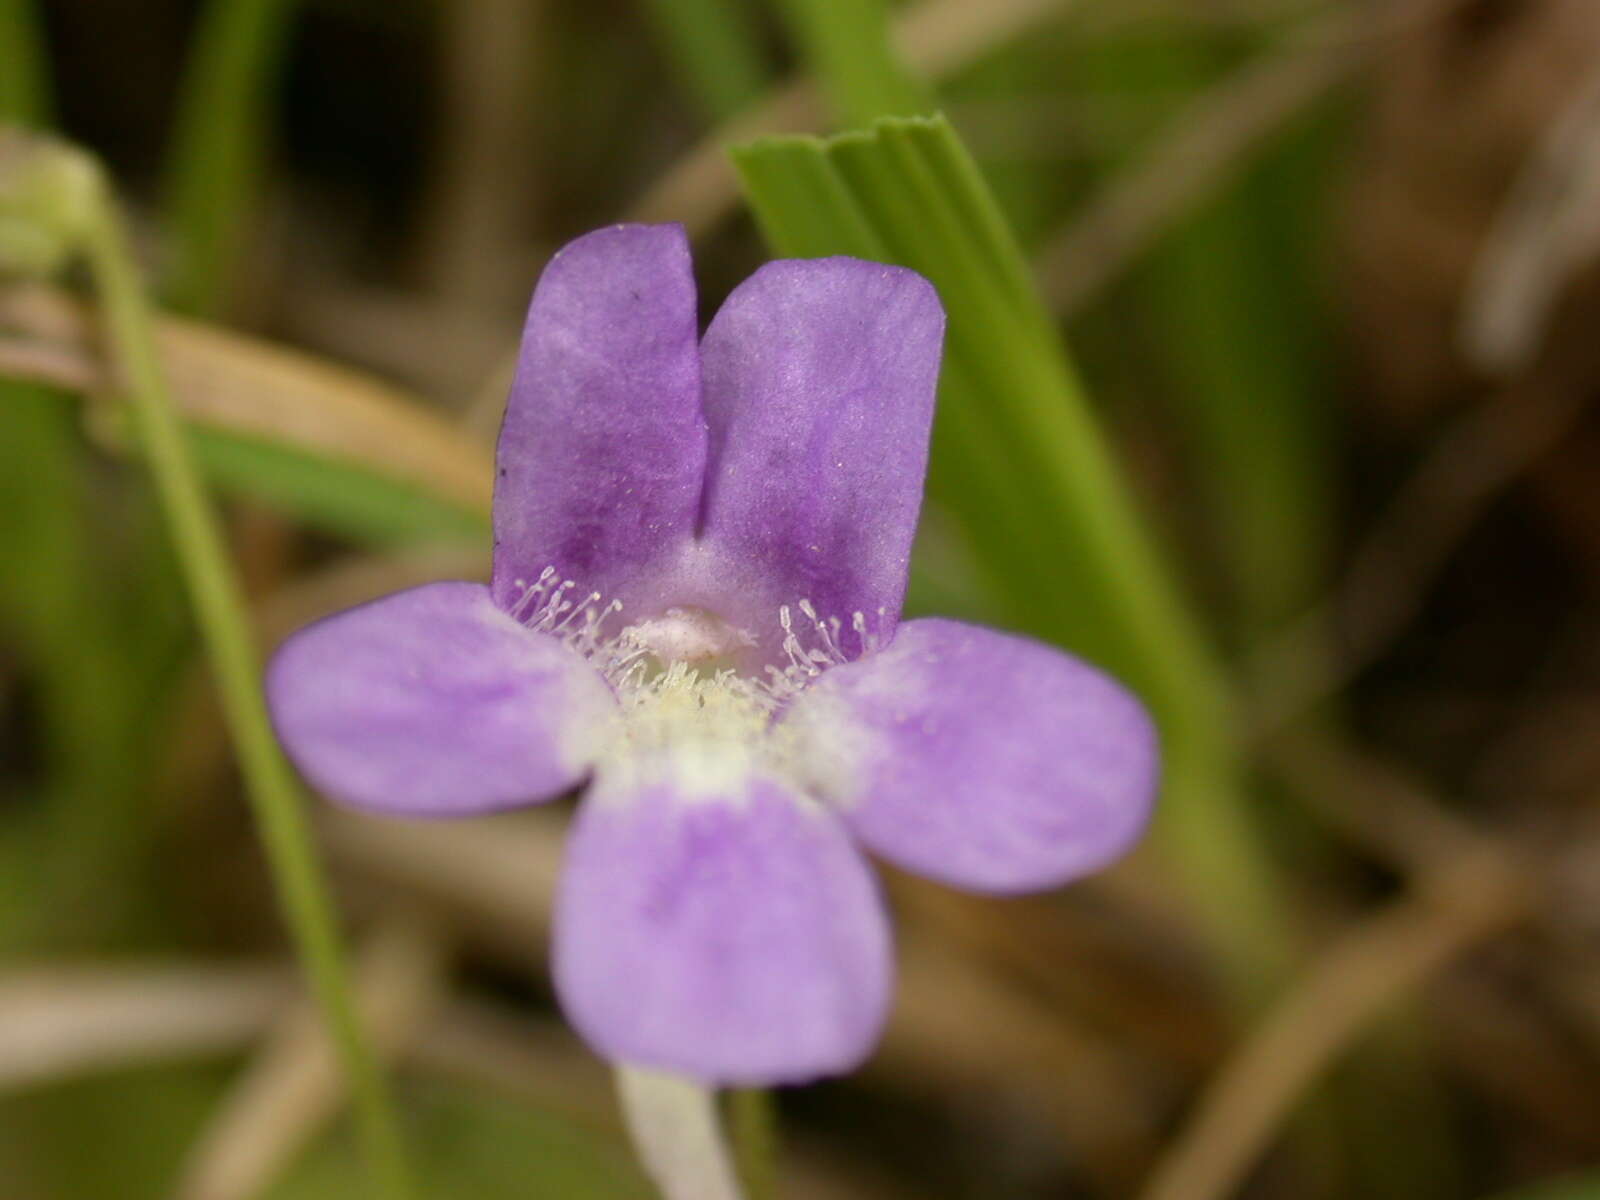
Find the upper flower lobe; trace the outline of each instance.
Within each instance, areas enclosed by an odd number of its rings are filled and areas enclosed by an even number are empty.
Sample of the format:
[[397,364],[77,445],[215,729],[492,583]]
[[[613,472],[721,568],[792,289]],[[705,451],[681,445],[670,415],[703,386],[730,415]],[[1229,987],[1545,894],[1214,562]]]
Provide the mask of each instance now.
[[896,630],[922,488],[944,318],[929,284],[907,270],[844,258],[770,263],[735,290],[700,340],[687,244],[677,227],[617,226],[578,239],[553,258],[534,295],[498,451],[492,585],[434,584],[323,621],[287,642],[268,672],[269,697],[281,739],[309,778],[332,797],[373,810],[448,816],[538,802],[590,779],[559,894],[553,944],[556,989],[578,1029],[608,1057],[736,1084],[795,1081],[850,1068],[874,1045],[887,1007],[892,966],[886,917],[857,842],[906,868],[976,890],[1007,892],[1057,885],[1102,866],[1129,846],[1146,821],[1156,782],[1156,736],[1140,705],[1108,676],[1049,647],[951,621],[913,621]]

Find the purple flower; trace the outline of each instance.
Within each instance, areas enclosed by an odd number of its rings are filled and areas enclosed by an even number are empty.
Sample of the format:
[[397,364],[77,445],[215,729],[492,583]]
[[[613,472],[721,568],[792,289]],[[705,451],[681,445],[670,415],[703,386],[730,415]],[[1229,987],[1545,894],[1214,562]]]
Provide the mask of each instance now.
[[771,262],[736,289],[700,339],[687,241],[678,227],[616,226],[577,239],[553,258],[534,293],[499,447],[492,582],[428,584],[326,619],[289,639],[270,667],[267,688],[279,736],[306,776],[333,799],[401,816],[457,816],[528,805],[583,788],[556,906],[552,972],[568,1017],[605,1057],[722,1084],[787,1083],[851,1069],[872,1049],[890,1002],[893,951],[884,906],[862,851],[955,886],[999,894],[1054,887],[1104,865],[1132,844],[1147,821],[1157,775],[1155,733],[1141,705],[1106,675],[1045,645],[944,619],[897,622],[922,490],[944,319],[933,287],[912,271],[846,258]]

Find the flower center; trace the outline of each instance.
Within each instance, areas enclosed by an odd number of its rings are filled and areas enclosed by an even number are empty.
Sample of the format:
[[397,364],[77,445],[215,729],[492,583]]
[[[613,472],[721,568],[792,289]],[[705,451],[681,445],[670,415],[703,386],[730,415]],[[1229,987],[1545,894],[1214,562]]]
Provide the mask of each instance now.
[[[622,605],[593,592],[585,594],[547,568],[511,608],[511,615],[534,631],[556,636],[582,655],[606,678],[620,700],[619,716],[604,753],[609,779],[669,779],[682,794],[725,797],[741,794],[751,775],[776,773],[791,778],[801,766],[793,761],[795,738],[772,718],[823,670],[848,661],[841,644],[842,621],[820,615],[807,599],[780,607],[776,614],[784,665],[766,665],[758,676],[736,666],[759,641],[755,634],[704,608],[676,606],[621,626]],[[861,613],[855,613],[850,623],[864,648],[874,649],[878,640]]]
[[731,665],[730,658],[739,651],[755,645],[757,640],[751,633],[734,625],[713,613],[698,608],[674,607],[666,610],[662,615],[640,621],[625,628],[617,641],[631,643],[641,649],[663,666],[675,663],[692,663],[704,669]]

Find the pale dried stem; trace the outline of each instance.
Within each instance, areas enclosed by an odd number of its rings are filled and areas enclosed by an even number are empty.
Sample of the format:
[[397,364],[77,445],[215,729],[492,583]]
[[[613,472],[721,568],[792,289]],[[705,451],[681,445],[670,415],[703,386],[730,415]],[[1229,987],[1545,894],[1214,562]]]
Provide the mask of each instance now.
[[727,1143],[722,1132],[714,1091],[693,1081],[657,1071],[618,1066],[615,1077],[626,1126],[643,1164],[666,1200],[742,1200],[743,1193],[737,1181]]
[[[0,972],[0,1093],[138,1065],[236,1053],[304,1011],[306,1000],[289,965],[273,963],[121,966],[63,963]],[[606,1130],[616,1130],[617,1120],[606,1070],[560,1023],[517,1017],[502,1008],[456,998],[424,1022],[406,1048],[407,1060],[426,1070],[486,1084]]]
[[1525,366],[1538,350],[1542,333],[1565,284],[1600,251],[1600,67],[1600,63],[1577,83],[1573,97],[1536,142],[1496,216],[1467,286],[1460,326],[1460,344],[1469,361],[1489,374],[1507,375]]
[[1525,914],[1529,899],[1497,857],[1472,857],[1431,878],[1416,892],[1347,932],[1314,965],[1233,1056],[1205,1090],[1193,1115],[1158,1165],[1142,1194],[1144,1200],[1217,1200],[1236,1191],[1299,1097],[1344,1048],[1395,1002],[1484,939],[1499,932]]
[[[298,1004],[283,1017],[235,1086],[219,1106],[182,1167],[173,1194],[175,1200],[247,1200],[262,1193],[342,1105],[346,1090],[330,1044],[313,1008]],[[361,954],[354,981],[358,1008],[379,1054],[393,1059],[435,1009],[443,992],[444,954],[435,934],[407,918],[383,926]]]
[[102,381],[94,366],[79,352],[57,346],[13,336],[0,336],[0,377],[35,382],[74,391],[86,391],[100,385]]
[[229,1052],[255,1035],[298,994],[288,969],[273,965],[138,968],[59,965],[12,970],[0,976],[0,1093],[91,1072],[185,1056]]

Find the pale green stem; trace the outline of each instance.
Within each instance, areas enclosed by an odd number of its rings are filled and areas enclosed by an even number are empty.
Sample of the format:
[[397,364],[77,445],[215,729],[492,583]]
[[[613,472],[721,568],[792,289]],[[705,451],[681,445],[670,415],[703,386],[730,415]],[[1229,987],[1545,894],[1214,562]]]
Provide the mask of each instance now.
[[616,1083],[627,1128],[644,1167],[666,1200],[745,1200],[719,1122],[714,1090],[685,1077],[620,1064],[616,1069]]
[[361,1133],[380,1195],[397,1200],[413,1195],[392,1105],[375,1061],[358,1027],[332,905],[309,827],[301,791],[274,739],[263,699],[258,658],[241,590],[225,550],[222,534],[194,463],[156,352],[151,316],[110,189],[94,163],[81,159],[81,181],[88,200],[82,242],[100,300],[112,351],[176,550],[194,614],[210,658],[226,718],[284,913],[326,1024],[349,1078]]

